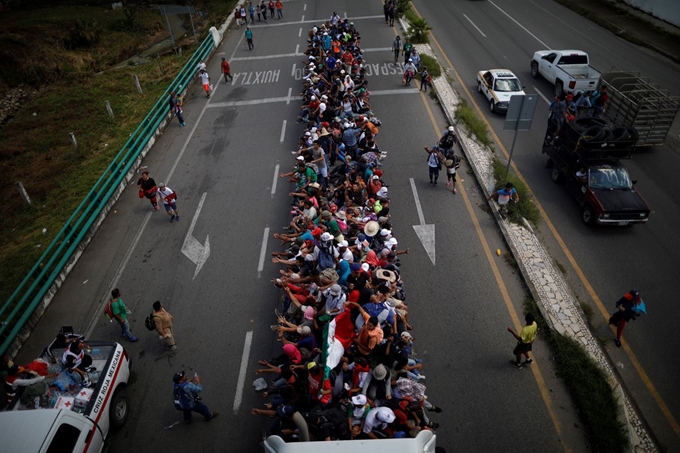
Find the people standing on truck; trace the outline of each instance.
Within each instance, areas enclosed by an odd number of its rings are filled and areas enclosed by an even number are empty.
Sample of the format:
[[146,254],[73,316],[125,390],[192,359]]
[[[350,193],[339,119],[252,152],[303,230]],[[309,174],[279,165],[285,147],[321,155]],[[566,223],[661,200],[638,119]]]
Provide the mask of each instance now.
[[73,342],[84,340],[84,335],[74,333],[72,329],[68,326],[62,328],[53,341],[49,344],[45,350],[46,355],[50,358],[53,363],[56,363],[56,359],[54,355],[54,349],[61,349],[69,347]]
[[173,316],[165,310],[160,301],[155,301],[153,305],[154,314],[153,314],[154,324],[159,335],[166,343],[166,350],[173,351],[177,349],[173,329]]
[[[532,349],[532,345],[536,337],[538,327],[533,314],[528,312],[525,317],[526,324],[518,335],[512,327],[508,327],[507,330],[517,339],[517,344],[513,351],[516,360],[511,362],[512,365],[519,369],[526,365],[533,363],[533,361],[529,354]],[[522,355],[526,358],[524,362],[521,361]]]
[[609,99],[608,90],[606,85],[602,85],[599,91],[594,92],[592,101],[594,109],[593,117],[597,118],[605,112]]
[[562,98],[556,97],[550,105],[549,127],[544,141],[544,145],[549,144],[554,144],[559,138],[563,126],[566,119],[566,114],[567,110],[566,101]]
[[131,342],[137,342],[138,338],[133,335],[130,329],[128,318],[128,310],[121,298],[121,294],[120,289],[116,288],[111,291],[111,307],[114,317],[121,327],[122,335],[126,337]]
[[216,411],[211,411],[206,404],[201,401],[199,395],[203,390],[200,376],[196,373],[190,381],[184,371],[176,373],[173,377],[174,385],[178,387],[182,393],[181,400],[183,399],[182,409],[184,422],[187,424],[191,423],[192,412],[196,412],[202,415],[208,422],[220,414]]
[[638,314],[635,309],[637,305],[641,303],[641,299],[639,291],[633,289],[621,297],[616,303],[617,310],[609,320],[609,324],[617,327],[615,343],[616,347],[621,347],[621,337],[627,323],[633,320],[635,320]]
[[580,165],[578,170],[575,174],[576,179],[583,184],[587,184],[587,170],[585,166],[586,165]]
[[74,371],[79,374],[82,379],[83,386],[88,387],[92,384],[88,376],[88,371],[94,371],[91,367],[93,362],[92,357],[84,352],[85,348],[90,349],[82,340],[78,340],[73,342],[63,354],[62,359],[62,363],[65,368],[70,371]]
[[[369,411],[365,418],[363,432],[365,434],[372,439],[378,439],[382,437],[391,437],[391,436],[388,430],[390,424],[394,422],[396,418],[394,412],[388,407],[375,407]],[[380,437],[373,431],[377,431],[380,433],[381,437]]]
[[151,211],[157,211],[160,209],[157,203],[157,187],[154,179],[149,176],[149,171],[143,171],[141,177],[138,181],[139,197],[146,197],[150,201],[152,206]]
[[576,117],[588,116],[592,107],[591,100],[591,92],[584,92],[579,90],[575,95],[574,99],[576,107]]
[[392,44],[392,50],[394,54],[394,64],[398,63],[398,58],[401,51],[401,39],[399,35],[397,35]]

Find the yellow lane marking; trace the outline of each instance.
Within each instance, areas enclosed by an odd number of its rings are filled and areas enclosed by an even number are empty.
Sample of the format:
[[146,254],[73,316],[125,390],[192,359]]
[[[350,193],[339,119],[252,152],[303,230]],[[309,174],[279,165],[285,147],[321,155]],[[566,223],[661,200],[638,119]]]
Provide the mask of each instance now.
[[[541,216],[559,245],[604,319],[608,320],[610,316],[609,312],[600,299],[574,257],[550,220],[530,187],[513,161],[511,165],[518,178],[522,181],[532,196]],[[626,344],[624,349],[640,378],[650,393],[674,431],[680,435],[680,425],[657,390],[630,347]],[[509,154],[483,113],[477,103],[434,35],[431,31],[430,36],[449,66],[477,112],[486,125],[505,158],[509,158]],[[414,5],[413,9],[419,17],[422,17]]]

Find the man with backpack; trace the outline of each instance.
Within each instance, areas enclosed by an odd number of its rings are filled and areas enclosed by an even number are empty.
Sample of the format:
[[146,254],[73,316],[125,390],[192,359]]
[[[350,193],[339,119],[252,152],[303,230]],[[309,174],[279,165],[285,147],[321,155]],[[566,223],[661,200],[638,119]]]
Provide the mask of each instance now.
[[190,381],[184,370],[175,374],[173,377],[174,386],[173,397],[175,408],[183,412],[183,419],[186,424],[191,423],[192,412],[196,412],[204,416],[207,422],[220,415],[217,411],[211,411],[201,400],[198,393],[202,392],[201,378],[196,373]]
[[153,312],[145,322],[147,329],[152,330],[156,330],[161,338],[165,340],[166,344],[166,350],[173,351],[178,348],[175,344],[174,333],[172,327],[174,317],[165,310],[160,301],[156,301],[153,305]]

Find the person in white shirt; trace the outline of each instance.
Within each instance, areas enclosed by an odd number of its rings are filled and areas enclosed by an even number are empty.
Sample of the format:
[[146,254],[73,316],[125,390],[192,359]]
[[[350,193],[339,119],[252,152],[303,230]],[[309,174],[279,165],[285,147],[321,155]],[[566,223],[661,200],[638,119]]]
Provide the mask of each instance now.
[[158,194],[163,202],[165,209],[167,213],[171,218],[170,222],[179,221],[180,217],[177,209],[176,200],[177,194],[163,183],[159,183],[159,189]]
[[396,418],[394,412],[388,407],[382,406],[384,407],[377,407],[370,410],[366,416],[364,424],[363,431],[367,436],[373,439],[379,439],[373,431],[374,429],[379,430],[384,430],[390,424],[394,422]]
[[210,77],[206,71],[205,69],[200,69],[199,76],[201,79],[202,84],[204,89],[206,93],[206,98],[210,98]]

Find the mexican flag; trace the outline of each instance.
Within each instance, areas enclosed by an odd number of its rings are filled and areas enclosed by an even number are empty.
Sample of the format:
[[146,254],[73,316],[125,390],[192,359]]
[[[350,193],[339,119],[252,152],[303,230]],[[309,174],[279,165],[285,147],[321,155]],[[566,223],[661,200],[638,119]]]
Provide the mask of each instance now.
[[324,374],[324,379],[329,379],[330,370],[336,367],[339,363],[346,349],[350,346],[355,335],[354,328],[350,315],[351,311],[347,306],[345,310],[326,324],[323,331],[322,360],[325,365]]

